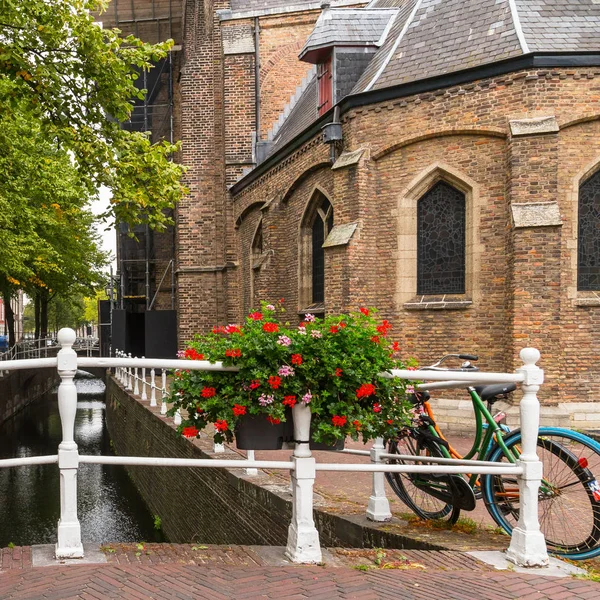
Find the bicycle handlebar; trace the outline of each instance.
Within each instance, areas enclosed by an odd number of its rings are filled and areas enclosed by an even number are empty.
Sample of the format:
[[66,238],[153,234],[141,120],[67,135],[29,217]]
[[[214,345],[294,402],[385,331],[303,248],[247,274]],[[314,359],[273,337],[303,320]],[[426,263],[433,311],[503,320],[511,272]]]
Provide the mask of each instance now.
[[421,368],[422,370],[443,371],[476,371],[479,369],[468,362],[462,364],[460,368],[456,369],[452,369],[440,366],[447,360],[452,359],[458,359],[468,361],[474,361],[478,360],[478,356],[469,354],[449,354],[444,356],[434,364]]

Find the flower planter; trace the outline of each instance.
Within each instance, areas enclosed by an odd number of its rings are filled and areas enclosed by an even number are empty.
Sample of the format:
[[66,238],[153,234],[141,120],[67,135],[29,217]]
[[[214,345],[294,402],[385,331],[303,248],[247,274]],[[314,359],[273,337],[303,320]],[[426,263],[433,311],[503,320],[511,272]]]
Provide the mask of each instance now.
[[345,439],[336,440],[336,444],[330,445],[324,443],[311,441],[310,444],[310,449],[316,451],[342,451],[345,447]]
[[283,443],[289,436],[290,421],[277,424],[273,424],[268,421],[264,415],[244,415],[238,424],[235,430],[235,436],[237,448],[247,450],[277,450],[282,449]]

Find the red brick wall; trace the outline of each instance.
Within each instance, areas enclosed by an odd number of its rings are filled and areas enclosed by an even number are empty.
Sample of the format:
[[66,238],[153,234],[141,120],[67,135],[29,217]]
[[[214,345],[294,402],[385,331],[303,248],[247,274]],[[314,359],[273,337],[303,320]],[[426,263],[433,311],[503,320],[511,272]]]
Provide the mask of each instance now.
[[[239,215],[253,203],[275,198],[265,215],[273,258],[269,266],[268,298],[286,297],[296,310],[298,282],[297,245],[298,219],[312,189],[318,184],[326,188],[335,210],[336,223],[357,221],[359,226],[349,245],[326,251],[327,310],[343,310],[373,303],[395,324],[394,335],[403,343],[405,353],[427,363],[447,351],[478,352],[483,369],[512,369],[519,365],[518,350],[529,344],[542,350],[541,364],[548,378],[542,394],[543,401],[592,400],[600,388],[600,378],[595,362],[600,354],[600,306],[580,306],[587,296],[576,291],[576,204],[578,180],[600,160],[598,97],[589,94],[600,74],[591,69],[549,72],[525,72],[353,110],[343,117],[346,149],[367,148],[360,165],[332,172],[324,168],[309,174],[291,194],[287,192],[300,175],[327,158],[327,148],[316,138],[234,197],[234,214]],[[473,245],[480,258],[472,273],[473,288],[467,296],[473,304],[459,310],[406,310],[399,281],[405,268],[398,235],[409,215],[399,209],[400,200],[428,168],[442,164],[473,187]],[[559,201],[563,226],[513,228],[510,204]],[[509,120],[554,115],[562,128],[558,133],[512,138]],[[247,228],[253,225],[249,217],[237,232],[239,253],[249,252]],[[286,203],[276,202],[287,194]],[[240,284],[248,285],[242,274]]]

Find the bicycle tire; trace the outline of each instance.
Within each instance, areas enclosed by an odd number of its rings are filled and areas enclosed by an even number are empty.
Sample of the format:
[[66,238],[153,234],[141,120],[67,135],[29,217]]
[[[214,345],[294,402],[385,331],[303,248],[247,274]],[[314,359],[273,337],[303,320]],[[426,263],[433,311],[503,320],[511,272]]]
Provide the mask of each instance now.
[[[385,472],[386,478],[391,488],[402,501],[419,517],[425,520],[444,520],[452,524],[456,523],[460,514],[460,510],[445,502],[428,494],[426,488],[430,484],[424,481],[423,485],[419,485],[419,474],[405,473],[395,473]],[[387,451],[391,454],[442,457],[442,454],[436,444],[427,440],[420,440],[408,435],[389,442]],[[420,463],[416,461],[407,461],[388,459],[389,464],[432,464],[430,463]]]
[[[596,478],[600,473],[600,444],[580,433],[560,428],[540,428],[537,445],[539,458],[544,463],[543,479],[545,483],[540,489],[538,498],[540,528],[545,537],[549,552],[578,560],[588,559],[600,555],[600,495],[592,488],[599,486]],[[508,475],[484,475],[482,479],[483,496],[488,511],[497,524],[510,534],[519,517],[519,502],[517,477]],[[518,451],[517,447],[521,442],[521,431],[512,431],[505,441],[507,448]],[[501,448],[496,445],[486,459],[495,462],[507,461]]]

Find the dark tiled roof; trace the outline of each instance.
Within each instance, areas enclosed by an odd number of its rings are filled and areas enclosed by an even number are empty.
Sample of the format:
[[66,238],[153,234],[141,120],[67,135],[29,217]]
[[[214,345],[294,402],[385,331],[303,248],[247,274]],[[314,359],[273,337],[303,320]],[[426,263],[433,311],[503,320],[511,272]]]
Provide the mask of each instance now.
[[316,120],[318,116],[317,105],[317,79],[315,75],[311,80],[297,102],[291,110],[289,115],[278,131],[273,141],[273,146],[270,152],[274,152],[290,141]]
[[600,3],[589,0],[515,0],[520,17],[523,33],[530,52],[543,51],[598,51],[600,47]]
[[376,0],[370,6],[389,6],[393,4],[403,6],[386,43],[376,54],[371,64],[355,88],[354,92],[383,88],[495,62],[531,52],[600,51],[600,2],[592,0]]
[[317,49],[331,46],[335,43],[339,45],[375,45],[380,39],[396,10],[374,9],[370,10],[364,9],[337,9],[322,12],[313,30],[300,54],[300,59]]

